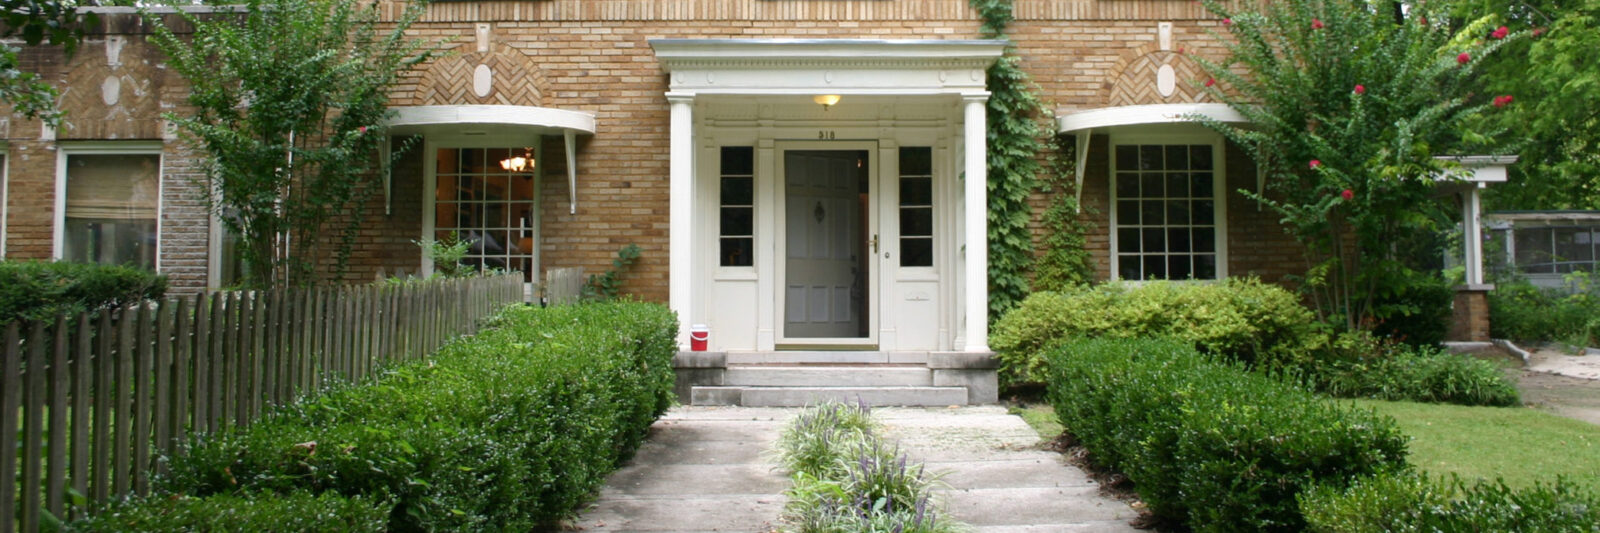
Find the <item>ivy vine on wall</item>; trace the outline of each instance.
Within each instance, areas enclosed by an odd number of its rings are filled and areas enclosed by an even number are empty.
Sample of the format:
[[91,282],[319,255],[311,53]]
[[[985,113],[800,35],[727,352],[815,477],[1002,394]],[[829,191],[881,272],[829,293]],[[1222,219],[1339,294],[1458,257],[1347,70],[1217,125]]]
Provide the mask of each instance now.
[[[987,88],[990,94],[987,105],[988,177],[988,254],[989,312],[991,321],[1017,305],[1029,292],[1028,272],[1033,262],[1034,248],[1029,226],[1032,213],[1027,199],[1037,185],[1037,177],[1041,166],[1037,157],[1043,146],[1045,131],[1042,122],[1049,114],[1034,92],[1031,80],[1019,65],[1019,58],[1008,51],[987,71]],[[1006,28],[1013,19],[1012,0],[968,0],[983,20],[981,30],[985,38],[1004,38]]]

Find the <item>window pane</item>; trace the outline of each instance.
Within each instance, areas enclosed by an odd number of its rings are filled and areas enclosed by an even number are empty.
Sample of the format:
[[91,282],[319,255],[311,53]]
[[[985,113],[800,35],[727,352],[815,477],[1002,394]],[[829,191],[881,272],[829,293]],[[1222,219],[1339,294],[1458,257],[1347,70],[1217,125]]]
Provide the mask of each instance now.
[[1147,253],[1156,252],[1166,252],[1166,247],[1165,242],[1166,230],[1159,228],[1149,228],[1142,230],[1143,238],[1143,252]]
[[1551,261],[1554,246],[1552,229],[1548,228],[1532,228],[1514,230],[1515,259],[1517,266],[1527,272],[1534,273],[1547,273],[1551,270],[1544,269]]
[[1137,198],[1139,195],[1139,182],[1138,173],[1119,173],[1117,176],[1117,184],[1116,189],[1118,198]]
[[1161,255],[1143,256],[1144,279],[1166,279],[1166,257]]
[[1166,192],[1168,197],[1181,198],[1190,196],[1190,175],[1186,173],[1177,172],[1167,174],[1166,183],[1167,183]]
[[1123,171],[1134,170],[1138,169],[1138,147],[1131,145],[1121,145],[1116,147],[1116,168]]
[[1194,200],[1193,207],[1192,220],[1194,224],[1210,224],[1214,223],[1214,202],[1211,200]]
[[1168,279],[1178,280],[1191,278],[1192,274],[1191,265],[1191,256],[1187,255],[1176,255],[1168,257],[1168,270],[1167,268]]
[[753,205],[753,179],[747,178],[734,177],[734,178],[721,178],[721,205]]
[[1571,262],[1581,261],[1586,262],[1594,260],[1593,247],[1590,241],[1590,234],[1588,228],[1555,228],[1555,252],[1559,260]]
[[1118,278],[1128,280],[1138,280],[1142,279],[1140,267],[1140,257],[1136,255],[1119,255],[1119,259]]
[[932,236],[932,208],[902,208],[900,222],[901,226],[900,231],[902,236]]
[[933,246],[932,238],[902,238],[901,243],[901,266],[912,267],[923,267],[932,266]]
[[1145,173],[1141,179],[1141,198],[1161,198],[1165,196],[1164,189],[1164,178],[1162,174],[1158,173]]
[[1216,258],[1214,255],[1196,255],[1194,258],[1194,264],[1193,277],[1196,279],[1217,279]]
[[94,154],[90,155],[68,155],[67,163],[63,256],[70,260],[108,264],[126,264],[154,270],[157,243],[156,223],[159,192],[160,158],[158,154]]
[[1184,228],[1169,228],[1167,231],[1167,242],[1169,251],[1174,252],[1190,252],[1190,228]]
[[1140,202],[1136,200],[1122,200],[1117,203],[1117,223],[1120,225],[1133,225],[1138,223],[1139,217],[1139,208]]
[[1185,170],[1188,168],[1189,150],[1186,146],[1169,146],[1166,150],[1166,170]]
[[753,239],[749,237],[735,237],[733,238],[721,238],[720,262],[722,266],[753,266]]
[[1198,172],[1192,174],[1192,189],[1193,197],[1202,198],[1209,198],[1214,196],[1213,174],[1206,172]]
[[1174,225],[1185,225],[1190,223],[1189,210],[1189,200],[1168,200],[1166,204],[1167,206],[1167,223]]
[[1211,227],[1197,227],[1193,229],[1192,238],[1193,248],[1195,252],[1215,252],[1215,229]]
[[1146,200],[1142,202],[1141,218],[1141,223],[1145,225],[1160,225],[1164,223],[1165,206],[1165,202],[1161,200]]
[[1209,145],[1192,145],[1190,152],[1190,169],[1197,170],[1209,170],[1213,169],[1212,155],[1212,147]]
[[725,176],[732,175],[753,175],[753,147],[722,147],[721,152],[721,174]]
[[900,178],[900,206],[927,206],[932,205],[931,190],[931,178]]
[[1163,167],[1163,147],[1158,145],[1146,145],[1140,147],[1140,153],[1139,170],[1161,170]]
[[748,207],[723,207],[721,211],[721,235],[730,236],[747,236],[752,234],[753,209]]
[[900,175],[905,176],[931,176],[931,147],[904,147],[899,150]]
[[1140,230],[1136,228],[1120,228],[1118,231],[1118,249],[1125,252],[1137,253],[1141,251],[1140,240]]

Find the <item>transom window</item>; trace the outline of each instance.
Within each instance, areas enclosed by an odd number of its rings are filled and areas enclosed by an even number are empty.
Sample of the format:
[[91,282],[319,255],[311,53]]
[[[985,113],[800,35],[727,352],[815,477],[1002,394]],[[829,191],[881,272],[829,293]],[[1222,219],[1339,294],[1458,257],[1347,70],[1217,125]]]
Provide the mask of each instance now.
[[1134,145],[1114,146],[1113,229],[1116,239],[1114,249],[1117,278],[1128,280],[1191,279],[1216,279],[1218,275],[1218,247],[1217,202],[1213,146],[1200,144]]

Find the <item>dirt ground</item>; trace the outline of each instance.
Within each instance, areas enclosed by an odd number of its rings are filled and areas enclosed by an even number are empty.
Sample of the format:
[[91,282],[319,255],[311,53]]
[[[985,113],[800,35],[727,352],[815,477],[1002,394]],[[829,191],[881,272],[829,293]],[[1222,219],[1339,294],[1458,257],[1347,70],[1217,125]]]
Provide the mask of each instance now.
[[1559,415],[1600,425],[1600,355],[1574,355],[1549,347],[1522,346],[1531,355],[1526,365],[1517,357],[1497,348],[1473,354],[1480,357],[1495,359],[1505,362],[1507,374],[1517,381],[1524,404]]

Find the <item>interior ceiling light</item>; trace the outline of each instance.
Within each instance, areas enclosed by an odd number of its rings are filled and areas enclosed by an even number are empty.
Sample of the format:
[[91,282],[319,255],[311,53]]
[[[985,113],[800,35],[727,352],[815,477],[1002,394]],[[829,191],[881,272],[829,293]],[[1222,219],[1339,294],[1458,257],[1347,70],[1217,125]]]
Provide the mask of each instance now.
[[500,161],[500,165],[503,170],[514,172],[522,172],[526,170],[532,170],[535,165],[534,157],[531,152],[531,147],[524,148],[524,155],[511,157]]

